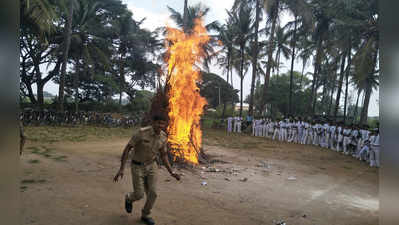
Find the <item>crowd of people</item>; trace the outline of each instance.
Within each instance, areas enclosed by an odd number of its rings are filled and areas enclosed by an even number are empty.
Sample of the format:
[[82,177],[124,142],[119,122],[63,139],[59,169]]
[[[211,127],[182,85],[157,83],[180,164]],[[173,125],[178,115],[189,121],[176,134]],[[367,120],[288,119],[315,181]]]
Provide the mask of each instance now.
[[36,110],[23,110],[20,115],[20,119],[23,123],[23,125],[33,125],[37,126],[42,125],[51,125],[55,126],[66,125],[99,125],[111,127],[132,127],[136,125],[140,122],[140,116],[123,116],[116,118],[110,113],[86,112],[69,112],[71,111],[60,112],[45,110],[38,111]]
[[273,120],[269,118],[260,118],[244,122],[242,118],[238,117],[227,117],[227,132],[232,132],[241,133],[243,124],[252,127],[252,136],[269,138],[275,140],[295,143],[305,145],[313,145],[350,155],[360,160],[368,163],[372,167],[380,167],[380,139],[379,128],[371,129],[366,125],[361,126],[352,124],[348,126],[342,122],[336,122],[329,120],[308,120],[300,118],[287,118],[280,120]]

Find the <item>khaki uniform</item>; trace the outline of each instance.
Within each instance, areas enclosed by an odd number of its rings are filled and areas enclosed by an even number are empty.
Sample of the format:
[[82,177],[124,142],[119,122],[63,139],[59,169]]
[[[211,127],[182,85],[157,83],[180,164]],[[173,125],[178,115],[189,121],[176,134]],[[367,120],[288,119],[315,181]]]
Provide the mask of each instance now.
[[133,202],[142,199],[145,191],[147,197],[145,205],[142,211],[142,216],[149,216],[157,196],[156,188],[157,184],[157,172],[158,168],[155,159],[162,151],[166,151],[167,136],[162,130],[159,136],[155,133],[151,125],[139,129],[132,137],[129,142],[129,145],[133,146],[134,150],[132,155],[131,172],[134,191],[128,194],[129,200]]

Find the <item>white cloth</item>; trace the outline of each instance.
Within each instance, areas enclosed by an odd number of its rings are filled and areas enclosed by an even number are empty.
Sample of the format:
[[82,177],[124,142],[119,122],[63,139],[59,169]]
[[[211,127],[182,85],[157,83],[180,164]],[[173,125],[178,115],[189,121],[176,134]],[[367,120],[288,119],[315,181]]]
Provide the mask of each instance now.
[[232,117],[228,117],[227,120],[227,130],[228,132],[232,132],[232,130],[233,118]]
[[380,136],[378,133],[378,135],[373,137],[370,144],[371,147],[370,152],[370,166],[373,167],[380,167]]

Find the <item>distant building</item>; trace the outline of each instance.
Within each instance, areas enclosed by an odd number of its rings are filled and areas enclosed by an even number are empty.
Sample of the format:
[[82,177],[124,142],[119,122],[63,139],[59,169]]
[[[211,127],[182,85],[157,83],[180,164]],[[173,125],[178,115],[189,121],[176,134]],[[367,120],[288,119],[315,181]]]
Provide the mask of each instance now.
[[[243,109],[243,111],[248,111],[249,107],[249,104],[247,103],[243,103],[242,107]],[[239,111],[240,109],[240,103],[236,103],[235,106],[235,111]]]

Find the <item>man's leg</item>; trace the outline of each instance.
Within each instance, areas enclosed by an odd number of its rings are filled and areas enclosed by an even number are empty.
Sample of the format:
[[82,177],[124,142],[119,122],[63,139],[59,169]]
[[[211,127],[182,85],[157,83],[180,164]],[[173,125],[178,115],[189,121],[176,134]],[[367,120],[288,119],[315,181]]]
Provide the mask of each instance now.
[[139,200],[143,198],[144,194],[144,187],[143,170],[142,166],[132,164],[131,167],[131,174],[132,178],[133,188],[134,191],[129,193],[125,196],[125,208],[128,213],[131,213],[132,209],[132,203]]
[[144,184],[146,195],[146,202],[142,210],[142,220],[148,224],[155,224],[153,220],[150,217],[152,207],[153,208],[155,201],[157,197],[157,166],[155,162],[150,165],[147,166],[146,171],[144,182]]

